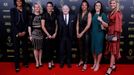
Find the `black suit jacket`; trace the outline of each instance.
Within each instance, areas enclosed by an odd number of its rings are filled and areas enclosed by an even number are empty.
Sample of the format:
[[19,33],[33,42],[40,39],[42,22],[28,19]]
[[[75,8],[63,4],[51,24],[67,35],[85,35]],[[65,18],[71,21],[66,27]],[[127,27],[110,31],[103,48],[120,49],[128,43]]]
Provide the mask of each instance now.
[[[75,30],[76,20],[76,16],[72,14],[69,14],[69,20],[68,24],[69,28],[69,35],[72,40],[75,35],[73,34],[75,34]],[[63,14],[62,14],[58,16],[58,20],[59,32],[59,36],[61,39],[64,35],[63,36],[64,30],[64,25],[66,25],[66,23],[65,23]]]
[[[20,32],[18,28],[17,29],[17,25],[19,22],[20,18],[19,14],[17,10],[17,8],[13,8],[10,10],[11,22],[11,30],[12,36],[14,39],[19,32]],[[24,25],[25,29],[23,31],[27,32],[28,26],[28,16],[26,12],[26,10],[27,9],[23,8],[22,13],[23,17],[22,18],[25,24]]]

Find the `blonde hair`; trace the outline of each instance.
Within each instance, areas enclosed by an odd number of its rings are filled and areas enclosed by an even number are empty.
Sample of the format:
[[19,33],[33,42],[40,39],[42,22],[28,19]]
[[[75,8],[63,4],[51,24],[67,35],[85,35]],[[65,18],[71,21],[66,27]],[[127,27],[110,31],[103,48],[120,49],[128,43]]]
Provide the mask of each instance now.
[[120,10],[120,5],[119,0],[109,0],[109,4],[113,1],[115,1],[117,5],[115,10],[114,11],[116,12]]
[[39,2],[35,3],[32,7],[32,13],[35,13],[35,5],[38,5],[40,8],[40,14],[44,13],[43,12],[43,9],[40,3],[41,2]]

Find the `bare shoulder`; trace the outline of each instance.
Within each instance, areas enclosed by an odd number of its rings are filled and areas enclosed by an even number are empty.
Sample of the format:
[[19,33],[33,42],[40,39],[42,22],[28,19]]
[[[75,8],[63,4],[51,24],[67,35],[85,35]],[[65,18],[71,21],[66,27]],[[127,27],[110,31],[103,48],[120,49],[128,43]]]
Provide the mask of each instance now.
[[91,12],[88,12],[88,17],[91,17],[92,16]]

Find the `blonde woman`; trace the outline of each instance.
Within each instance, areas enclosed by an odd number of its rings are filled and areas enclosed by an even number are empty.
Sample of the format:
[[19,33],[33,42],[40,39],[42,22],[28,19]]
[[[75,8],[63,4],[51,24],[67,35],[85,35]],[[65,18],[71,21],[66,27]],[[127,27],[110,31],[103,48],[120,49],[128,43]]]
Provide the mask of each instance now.
[[29,37],[32,42],[32,43],[34,47],[34,55],[36,62],[36,68],[38,68],[42,66],[41,57],[42,59],[42,50],[43,36],[41,26],[41,19],[42,15],[41,17],[42,11],[42,9],[40,4],[39,3],[35,3],[33,7],[33,14],[31,15],[31,19],[29,20],[31,20],[29,25],[31,26],[28,26]]
[[117,0],[111,0],[109,1],[111,9],[111,10],[108,17],[109,19],[109,24],[107,36],[113,36],[111,40],[112,41],[107,41],[106,48],[106,54],[110,53],[111,55],[110,62],[110,66],[107,71],[106,74],[106,75],[110,75],[114,69],[115,71],[116,69],[117,68],[115,64],[116,60],[117,59],[121,58],[120,51],[119,52],[120,46],[120,35],[122,31],[122,14],[120,10],[119,9],[119,1]]

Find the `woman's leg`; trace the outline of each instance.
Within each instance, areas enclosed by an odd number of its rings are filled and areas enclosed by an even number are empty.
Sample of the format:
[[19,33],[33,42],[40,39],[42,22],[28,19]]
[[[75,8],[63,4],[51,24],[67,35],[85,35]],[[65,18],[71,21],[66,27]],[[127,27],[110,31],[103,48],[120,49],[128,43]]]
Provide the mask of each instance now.
[[55,54],[54,50],[56,50],[56,39],[53,39],[51,45],[52,43],[52,48],[51,55],[52,53],[51,60],[51,64],[53,68],[54,66],[54,59],[53,61],[54,57],[54,53]]
[[100,53],[100,55],[99,53],[97,57],[96,68],[95,66],[94,71],[98,71],[100,64],[100,62],[102,57],[102,53]]
[[113,66],[115,63],[115,57],[112,53],[111,55],[110,64],[110,68],[108,68],[107,73],[110,74],[111,74],[112,70],[113,70]]
[[115,57],[112,53],[111,56],[110,63],[110,67],[112,67],[115,63]]
[[54,53],[53,49],[50,50],[52,50],[50,54],[50,58],[49,63],[52,63],[50,64],[53,68],[54,67],[54,63],[53,59]]
[[83,46],[82,44],[83,48],[82,48],[84,52],[84,57],[82,58],[84,58],[83,62],[84,60],[84,65],[82,69],[82,71],[88,70],[87,69],[88,58],[89,50],[88,46],[89,48],[89,42],[88,44],[89,40],[87,33],[82,40],[83,42]]
[[83,60],[83,53],[82,48],[83,44],[82,46],[82,40],[80,39],[78,39],[78,44],[80,57],[80,61],[79,62],[78,67],[82,65],[84,63]]
[[48,55],[48,68],[51,69],[52,69],[52,62],[54,65],[53,60],[53,55],[52,50],[49,46],[49,51],[47,55]]
[[53,40],[52,39],[48,39],[46,42],[46,46],[47,50],[46,48],[47,52],[48,62],[48,68],[51,69],[52,69],[52,65],[53,55]]
[[93,65],[91,68],[92,69],[94,69],[96,65],[97,61],[97,57],[95,53],[93,53],[94,64]]
[[39,65],[39,59],[38,61],[39,57],[39,53],[37,49],[34,49],[34,55],[36,63],[36,67],[40,66]]
[[15,57],[14,56],[15,68],[15,69],[17,73],[20,69],[20,62],[19,61],[20,57],[18,56],[20,56],[20,52],[19,48],[20,46],[19,41],[20,43],[19,39],[15,38],[13,38],[13,47],[15,51],[14,53]]
[[49,64],[50,60],[50,51],[49,44],[50,46],[49,42],[50,44],[50,39],[46,39],[45,42],[45,48],[46,50],[45,51],[46,55],[45,56],[47,57],[47,61]]
[[39,64],[41,67],[42,63],[42,51],[43,50],[39,49]]

